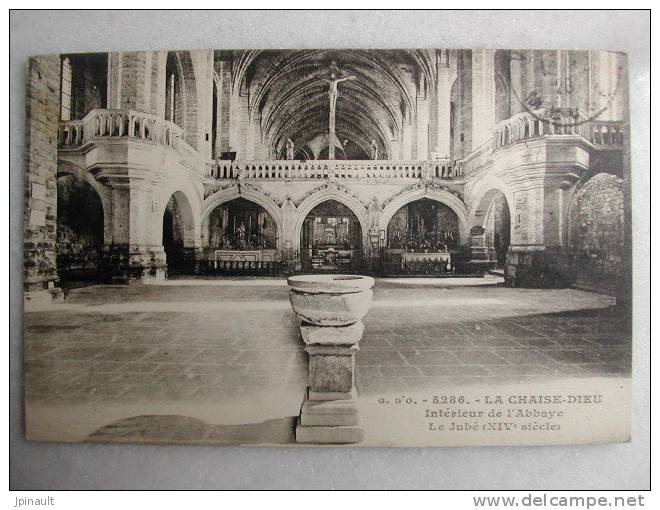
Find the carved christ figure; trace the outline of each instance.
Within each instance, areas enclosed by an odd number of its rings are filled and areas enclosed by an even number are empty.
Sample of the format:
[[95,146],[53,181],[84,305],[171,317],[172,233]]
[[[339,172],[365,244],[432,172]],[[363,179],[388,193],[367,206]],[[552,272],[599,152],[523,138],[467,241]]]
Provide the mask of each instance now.
[[330,70],[329,77],[320,76],[320,80],[321,79],[329,84],[329,90],[328,92],[330,100],[330,110],[331,114],[335,112],[337,96],[338,96],[338,83],[357,78],[353,75],[345,76],[340,78],[341,73],[335,63],[330,65]]
[[325,81],[329,84],[329,88],[328,92],[330,101],[329,122],[329,129],[328,133],[329,147],[328,158],[332,160],[334,159],[334,149],[335,121],[336,104],[338,93],[338,83],[356,78],[352,75],[339,78],[340,72],[336,64],[332,63],[330,66],[330,72],[329,77],[318,76],[321,80]]

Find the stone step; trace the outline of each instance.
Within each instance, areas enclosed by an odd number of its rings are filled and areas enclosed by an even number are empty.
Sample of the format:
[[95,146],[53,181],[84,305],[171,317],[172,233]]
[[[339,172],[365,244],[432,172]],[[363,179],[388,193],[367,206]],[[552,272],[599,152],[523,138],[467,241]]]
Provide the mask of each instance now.
[[335,444],[350,444],[362,442],[364,438],[364,432],[361,428],[354,426],[303,426],[299,418],[296,430],[296,443],[319,444],[324,444],[328,445]]

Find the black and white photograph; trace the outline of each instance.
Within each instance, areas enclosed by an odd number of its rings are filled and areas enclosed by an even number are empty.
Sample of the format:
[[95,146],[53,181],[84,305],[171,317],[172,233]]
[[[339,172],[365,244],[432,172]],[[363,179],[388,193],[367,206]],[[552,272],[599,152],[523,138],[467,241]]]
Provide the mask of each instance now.
[[541,445],[630,441],[632,331],[631,188],[627,54],[615,50],[455,48],[397,49],[241,49],[110,51],[99,53],[64,53],[35,56],[28,61],[23,254],[25,436],[34,441],[277,446],[393,446]]

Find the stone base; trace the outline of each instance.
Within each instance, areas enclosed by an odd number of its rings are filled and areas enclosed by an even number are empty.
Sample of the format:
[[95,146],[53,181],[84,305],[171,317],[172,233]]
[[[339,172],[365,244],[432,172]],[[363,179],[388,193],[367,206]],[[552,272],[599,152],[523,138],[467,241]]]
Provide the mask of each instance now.
[[296,440],[298,443],[317,444],[352,444],[362,442],[364,438],[364,432],[361,428],[352,426],[328,427],[323,426],[311,427],[301,426],[299,420],[296,430]]
[[358,345],[325,345],[314,344],[304,347],[309,356],[309,386],[311,391],[323,393],[349,393],[354,389],[355,354],[358,350]]
[[302,405],[296,428],[296,442],[301,443],[330,444],[348,444],[361,442],[364,437],[364,432],[359,426],[359,416],[354,399],[340,400],[311,400],[309,391],[307,391]]
[[300,426],[324,426],[328,427],[335,426],[357,426],[359,420],[356,406],[354,401],[350,400],[335,400],[313,401],[306,398],[302,406],[299,421]]
[[511,246],[507,254],[507,262],[505,268],[505,282],[507,286],[516,287],[543,288],[558,288],[565,287],[571,284],[574,277],[572,273],[570,257],[565,247],[527,246]]
[[102,282],[114,284],[139,284],[165,280],[167,275],[167,266],[165,262],[165,254],[162,247],[152,246],[147,247],[139,246],[116,245],[104,247],[104,252],[99,265],[99,277]]
[[315,401],[342,400],[356,400],[356,394],[354,389],[348,392],[326,392],[314,391],[311,389],[308,390],[309,399]]
[[341,345],[348,346],[357,345],[364,333],[364,326],[361,320],[349,326],[337,327],[325,327],[307,324],[303,323],[300,327],[303,340],[307,345],[313,344],[318,345]]

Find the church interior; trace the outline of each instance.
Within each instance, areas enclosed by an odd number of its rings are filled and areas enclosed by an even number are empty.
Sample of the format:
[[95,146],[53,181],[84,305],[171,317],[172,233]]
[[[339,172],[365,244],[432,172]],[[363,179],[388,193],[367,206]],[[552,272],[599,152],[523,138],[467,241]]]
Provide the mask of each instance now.
[[[67,54],[32,61],[31,101],[52,109],[51,124],[33,126],[35,137],[51,136],[59,142],[44,157],[55,173],[51,180],[35,173],[35,196],[27,197],[26,252],[26,291],[47,294],[83,282],[132,282],[186,275],[286,275],[301,272],[356,272],[381,276],[480,276],[496,270],[510,286],[568,286],[578,284],[615,292],[630,261],[624,245],[625,201],[623,56],[607,51],[419,50],[226,50]],[[600,241],[604,228],[612,238],[607,246]],[[39,199],[42,188],[57,190]],[[43,256],[31,248],[39,240]],[[74,214],[81,203],[86,214]]]
[[[158,440],[203,443],[243,444],[291,442],[288,418],[298,414],[309,369],[297,319],[290,304],[286,277],[310,274],[341,278],[375,277],[374,298],[356,360],[356,391],[371,398],[385,391],[428,391],[452,384],[511,384],[609,377],[612,384],[630,375],[631,215],[626,56],[615,52],[578,50],[399,49],[211,50],[53,54],[31,58],[28,66],[24,230],[24,279],[27,429],[34,438],[66,440]],[[183,420],[159,429],[153,422],[127,423],[121,420],[147,416]],[[192,418],[224,427],[205,428]]]

